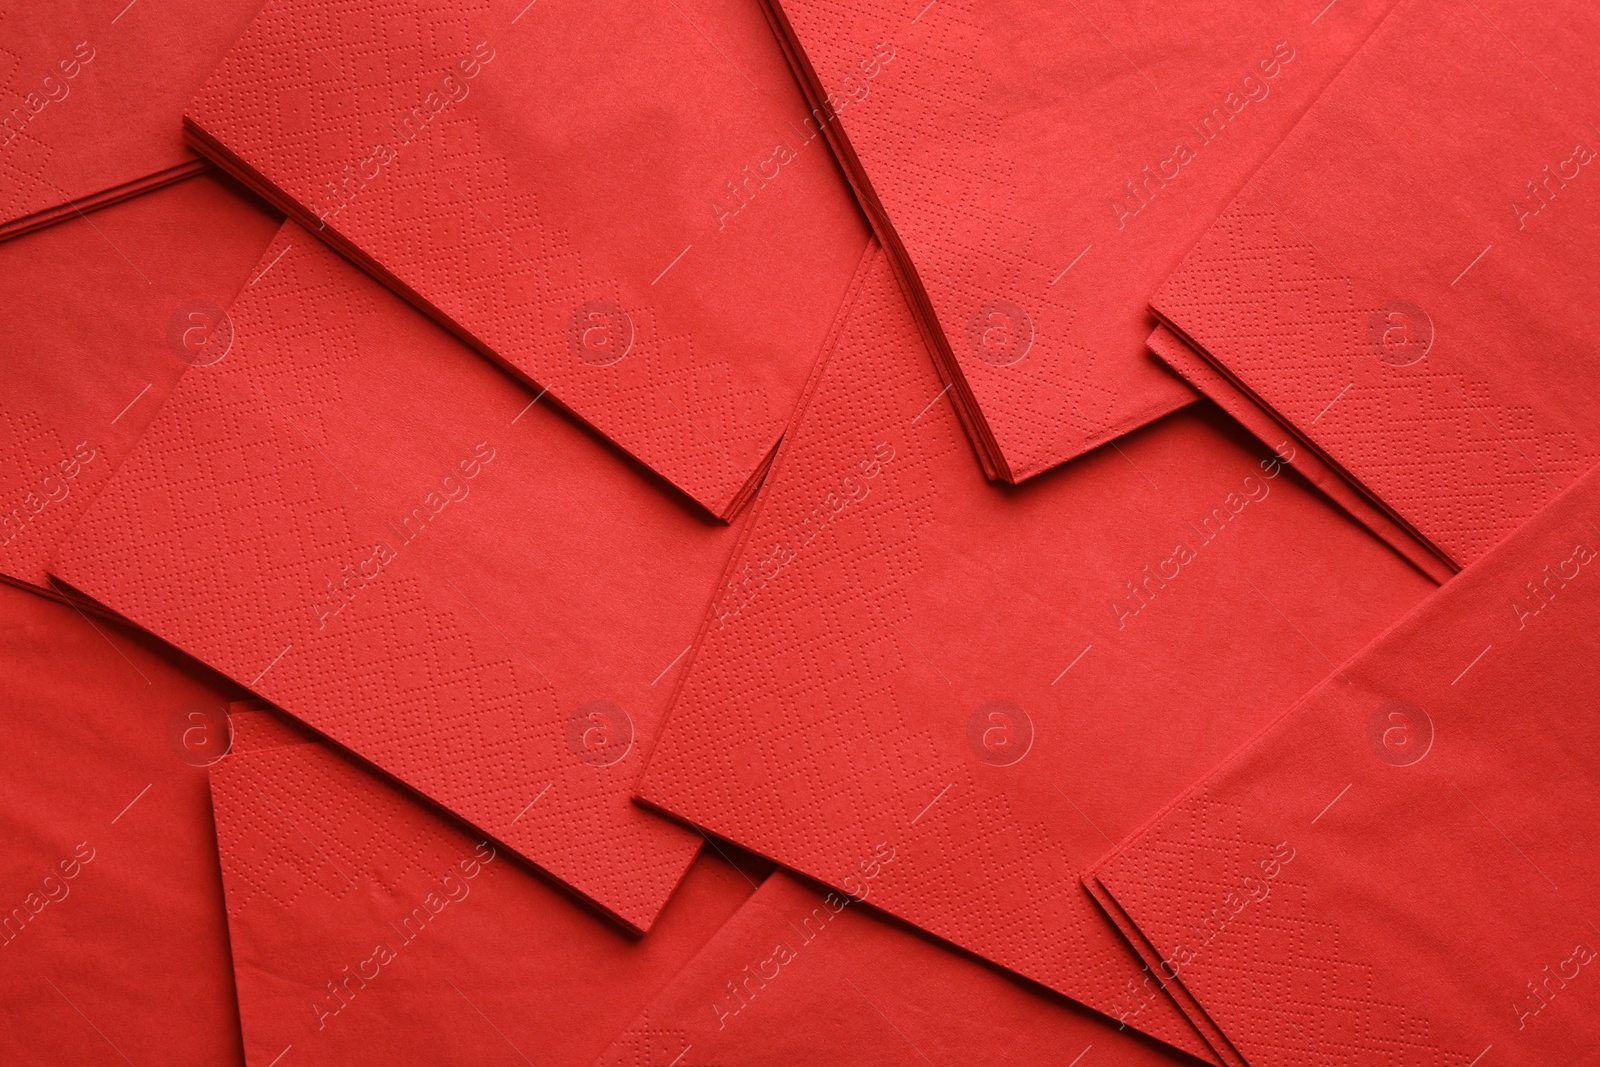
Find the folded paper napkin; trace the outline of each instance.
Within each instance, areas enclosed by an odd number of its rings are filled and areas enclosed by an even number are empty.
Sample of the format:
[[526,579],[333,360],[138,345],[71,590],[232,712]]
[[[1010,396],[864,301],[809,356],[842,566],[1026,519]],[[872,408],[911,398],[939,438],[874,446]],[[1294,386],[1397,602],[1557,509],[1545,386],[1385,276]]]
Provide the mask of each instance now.
[[1593,712],[1600,676],[1593,652],[1600,597],[1600,474],[1591,473],[1326,679],[1258,738],[1181,797],[1092,872],[1099,895],[1124,919],[1148,960],[1199,1022],[1224,1035],[1233,1055],[1255,1067],[1305,1063],[1538,1065],[1600,1063],[1600,984],[1590,974],[1600,943],[1594,920],[1600,864],[1592,845],[1600,731]]
[[1151,298],[1158,315],[1243,392],[1456,569],[1483,555],[1600,458],[1600,366],[1592,355],[1600,309],[1591,298],[1600,277],[1592,251],[1600,239],[1600,136],[1592,117],[1600,81],[1591,53],[1600,39],[1600,8],[1568,0],[1460,4],[1454,0],[1405,0],[1382,25]]
[[0,585],[0,720],[6,736],[0,759],[0,1002],[6,1006],[0,1033],[0,1060],[8,1064],[243,1064],[205,767],[228,752],[228,705],[238,690],[131,628],[81,614],[70,606],[12,587]]
[[642,941],[630,937],[475,833],[267,711],[236,705],[234,752],[210,770],[246,1061],[253,1067],[284,1064],[531,1062],[584,1067],[738,908],[754,888],[746,873],[712,856],[698,860],[659,925]]
[[898,856],[873,885],[874,905],[1130,1025],[1197,1053],[1205,1048],[1079,885],[1080,872],[1431,589],[1426,579],[1207,406],[1187,410],[1052,475],[1006,490],[985,482],[973,463],[884,255],[867,263],[802,413],[787,434],[639,788],[645,801],[845,892],[858,888],[861,868],[883,847]]
[[907,287],[964,424],[991,476],[1019,482],[1159,417],[1194,398],[1191,391],[1145,356],[1149,295],[1387,12],[1394,0],[1344,0],[1325,9],[1270,0],[1130,5],[1106,0],[1040,4],[1031,0],[765,0],[811,98],[815,123],[826,130]]
[[866,227],[821,138],[804,127],[805,103],[753,0],[601,0],[580,4],[533,4],[525,0],[416,0],[401,7],[372,0],[270,0],[185,112],[193,143],[362,265],[716,515],[730,518],[754,492],[865,244]]
[[635,805],[629,796],[737,532],[637,476],[596,439],[290,222],[263,255],[253,282],[229,310],[233,345],[223,358],[188,370],[144,436],[56,554],[52,571],[67,584],[202,660],[445,807],[639,930],[647,929],[694,858],[701,837]]
[[0,241],[84,214],[200,172],[206,164],[183,144],[182,108],[255,14],[258,0],[49,0],[0,0]]

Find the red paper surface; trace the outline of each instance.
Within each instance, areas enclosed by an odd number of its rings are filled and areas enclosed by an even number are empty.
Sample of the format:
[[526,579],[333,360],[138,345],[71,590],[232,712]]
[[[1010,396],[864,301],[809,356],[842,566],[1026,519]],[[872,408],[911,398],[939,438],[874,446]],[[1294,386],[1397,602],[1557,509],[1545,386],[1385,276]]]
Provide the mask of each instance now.
[[727,1067],[781,1063],[825,1063],[835,1065],[1017,1064],[1146,1067],[1187,1062],[1046,992],[1017,981],[970,957],[947,950],[841,894],[818,892],[779,872],[768,880],[599,1059],[600,1067]]
[[982,481],[884,256],[877,254],[858,283],[808,404],[786,437],[640,788],[644,800],[844,891],[859,891],[862,867],[881,845],[899,856],[872,887],[874,905],[1139,1029],[1196,1052],[1203,1047],[1079,886],[1077,874],[1275,715],[1284,705],[1425,595],[1432,585],[1206,405],[1184,412],[1028,486],[1001,489]]
[[1600,382],[1591,353],[1600,322],[1593,251],[1600,234],[1600,181],[1585,180],[1600,163],[1600,139],[1591,117],[1600,82],[1590,55],[1600,39],[1600,14],[1592,4],[1551,0],[1532,3],[1408,0],[1377,32],[1153,297],[1153,308],[1237,384],[1458,567],[1472,561],[1518,526],[1600,456],[1594,429]]
[[205,164],[183,145],[182,108],[258,9],[259,0],[5,0],[0,5],[0,241],[84,213],[193,174]]
[[987,470],[1018,482],[1162,415],[1193,398],[1182,383],[1145,358],[1148,296],[1393,4],[1391,0],[1350,0],[1334,5],[1243,0],[1200,4],[1127,4],[1096,0],[1044,5],[1023,0],[899,0],[887,3],[767,0],[859,194],[902,274]]
[[0,1059],[9,1064],[238,1064],[243,1062],[204,765],[227,751],[227,706],[234,689],[131,629],[12,587],[0,585],[0,715],[6,740],[0,754],[0,998],[4,1006]]
[[1158,326],[1149,339],[1151,350],[1205,396],[1214,401],[1280,458],[1434,581],[1443,583],[1460,568],[1443,558],[1413,533],[1409,527],[1374,500],[1311,447],[1302,442],[1296,432],[1249,396],[1186,342],[1164,326]]
[[1593,921],[1600,871],[1592,844],[1600,736],[1593,710],[1600,683],[1592,649],[1600,612],[1600,475],[1590,474],[1324,681],[1260,738],[1211,774],[1093,872],[1102,891],[1136,926],[1160,974],[1176,982],[1253,1067],[1328,1061],[1344,1064],[1592,1064],[1600,1061],[1600,985],[1591,976],[1600,934]]
[[748,499],[794,405],[864,245],[866,229],[819,135],[803,126],[805,104],[754,0],[676,0],[534,5],[524,0],[425,0],[399,9],[369,0],[271,0],[191,105],[186,117],[197,144],[404,294],[563,405],[713,513],[727,518]]
[[201,659],[432,799],[639,930],[647,929],[699,848],[700,837],[631,803],[630,792],[737,533],[627,470],[588,434],[291,223],[264,253],[254,281],[229,310],[234,342],[225,359],[192,369],[58,554],[52,571],[70,585]]
[[426,808],[328,747],[275,721],[265,712],[235,714],[236,751],[210,772],[247,1063],[255,1067],[279,1064],[535,1062],[544,1065],[586,1065],[738,908],[753,888],[743,873],[714,857],[700,859],[650,937],[633,940],[460,825]]
[[0,246],[0,283],[10,295],[6,312],[7,343],[0,355],[5,394],[0,410],[0,577],[37,588],[47,588],[46,563],[60,541],[142,432],[186,367],[225,349],[229,332],[223,311],[249,280],[281,220],[229,182],[206,175]]

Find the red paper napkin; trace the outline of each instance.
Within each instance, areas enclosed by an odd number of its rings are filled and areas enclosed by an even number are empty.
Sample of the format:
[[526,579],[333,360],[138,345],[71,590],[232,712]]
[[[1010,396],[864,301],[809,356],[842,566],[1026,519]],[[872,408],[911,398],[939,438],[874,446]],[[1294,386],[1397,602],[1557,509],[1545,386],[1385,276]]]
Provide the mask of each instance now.
[[73,587],[196,656],[450,810],[639,930],[647,929],[695,855],[700,837],[631,803],[632,786],[737,533],[638,477],[585,432],[291,223],[264,253],[253,282],[229,310],[234,340],[225,359],[192,368],[54,559],[53,572]]
[[876,254],[858,283],[806,406],[787,434],[640,788],[644,800],[837,888],[853,892],[881,844],[898,855],[873,886],[874,905],[1180,1048],[1205,1049],[1079,886],[1077,874],[1430,589],[1431,584],[1207,406],[1194,408],[1024,487],[997,489],[977,472],[884,256]]
[[1024,0],[897,0],[889,3],[766,0],[815,105],[814,122],[827,131],[910,293],[958,409],[989,472],[1019,482],[1189,402],[1193,393],[1145,357],[1149,294],[1386,13],[1393,0],[1350,0],[1334,5],[1238,0],[1222,3],[1130,6],[1101,0],[1042,5]]
[[0,354],[5,389],[0,411],[0,577],[38,589],[48,589],[46,565],[55,548],[139,436],[187,366],[227,351],[231,328],[223,311],[249,280],[281,220],[229,182],[206,175],[0,246],[0,283],[11,296],[6,311],[7,342]]
[[8,1064],[239,1064],[243,1062],[204,766],[228,751],[227,710],[233,687],[131,629],[12,587],[0,585],[0,717],[6,742],[0,749],[0,981],[5,1020],[0,1029],[0,1060]]
[[1147,342],[1154,353],[1205,396],[1214,401],[1287,464],[1436,582],[1446,582],[1459,568],[1420,539],[1406,525],[1299,438],[1296,432],[1251,398],[1191,346],[1165,326],[1158,326]]
[[754,0],[667,0],[535,5],[527,0],[422,0],[400,9],[370,0],[271,0],[190,106],[186,117],[194,143],[382,279],[561,404],[713,513],[728,518],[750,498],[788,417],[863,248],[866,229],[821,139],[805,129],[806,107]]
[[[819,893],[783,873],[773,874],[600,1057],[599,1067],[762,1067],[775,1063],[824,1063],[836,1065],[1033,1064],[1055,1067],[1150,1067],[1187,1062],[1044,991],[1019,982],[968,956],[943,949],[922,935],[873,914],[869,904],[834,892]],[[892,866],[894,854],[885,852],[879,863]]]
[[238,739],[234,753],[211,770],[212,792],[247,1061],[254,1067],[365,1062],[587,1064],[739,907],[753,888],[743,872],[711,856],[699,860],[649,938],[634,941],[476,835],[423,806],[327,746],[259,710],[234,715]]
[[1593,711],[1600,685],[1593,649],[1600,607],[1600,474],[1590,474],[1320,684],[1270,729],[1189,791],[1092,873],[1099,891],[1131,924],[1154,969],[1180,991],[1194,1016],[1220,1030],[1251,1067],[1301,1063],[1539,1065],[1600,1063],[1600,983],[1592,975],[1600,942],[1595,920],[1600,868],[1592,843],[1600,734]]
[[1528,3],[1408,0],[1388,19],[1155,294],[1153,308],[1258,404],[1457,568],[1477,559],[1600,457],[1593,426],[1600,407],[1600,375],[1588,354],[1600,325],[1593,249],[1600,238],[1600,183],[1587,178],[1600,163],[1600,136],[1591,117],[1600,82],[1590,55],[1600,41],[1600,13],[1590,4],[1551,0]]
[[206,165],[183,145],[182,108],[254,15],[260,0],[3,0],[0,4],[0,236],[0,241],[103,207],[197,173]]

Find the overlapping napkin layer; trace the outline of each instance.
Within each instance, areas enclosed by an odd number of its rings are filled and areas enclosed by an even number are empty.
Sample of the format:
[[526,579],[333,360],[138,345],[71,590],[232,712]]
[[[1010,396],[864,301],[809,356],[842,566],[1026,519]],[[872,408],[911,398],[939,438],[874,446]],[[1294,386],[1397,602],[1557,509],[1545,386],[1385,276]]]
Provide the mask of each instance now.
[[368,0],[271,0],[193,101],[186,116],[195,144],[369,270],[551,397],[715,515],[730,518],[754,491],[860,255],[866,231],[821,137],[805,128],[805,104],[755,4],[745,0],[703,0],[530,5],[509,0],[416,0],[402,9]]
[[56,556],[52,572],[77,590],[189,652],[445,807],[637,929],[647,929],[695,855],[700,837],[633,804],[629,794],[737,532],[670,498],[525,389],[291,223],[284,226],[230,314],[234,340],[226,358],[186,373],[143,437]]
[[71,219],[193,175],[206,165],[183,145],[181,110],[254,15],[258,0],[52,0],[48,3],[7,0],[0,4],[0,241]]
[[1586,0],[1248,0],[1181,4],[943,0],[227,0],[0,2],[0,721],[0,1059],[9,1064],[556,1064],[574,1067],[1202,1063],[1225,1067],[1599,1067],[1595,819],[1600,539],[1596,270],[1600,10]]
[[1591,115],[1600,87],[1594,65],[1575,43],[1600,37],[1600,19],[1592,6],[1553,0],[1524,4],[1463,4],[1447,0],[1408,0],[1386,21],[1151,299],[1155,310],[1242,391],[1457,569],[1477,558],[1535,513],[1600,457],[1595,435],[1600,383],[1591,354],[1596,327],[1594,246],[1600,237],[1600,202],[1583,181],[1600,145]]
[[1207,406],[1184,411],[1066,469],[1013,490],[996,491],[967,460],[961,435],[884,255],[863,270],[801,416],[788,432],[639,789],[643,800],[846,892],[883,847],[899,857],[873,888],[874,905],[1122,1021],[1194,1052],[1203,1049],[1077,882],[1081,871],[1430,590],[1430,584]]
[[736,911],[753,888],[744,873],[712,856],[698,861],[650,938],[633,940],[463,826],[427,808],[337,752],[256,709],[240,708],[235,713],[236,752],[210,772],[245,1046],[251,1063],[343,1064],[380,1058],[399,1063],[536,1062],[584,1067]]
[[1600,777],[1594,769],[1600,734],[1591,711],[1600,681],[1593,654],[1600,596],[1600,474],[1590,474],[1315,688],[1270,730],[1190,790],[1095,870],[1099,890],[1136,928],[1154,968],[1227,1037],[1237,1055],[1257,1067],[1317,1060],[1353,1064],[1490,1062],[1536,1064],[1595,1062],[1599,995],[1585,972],[1596,959],[1596,857],[1589,841]]
[[1008,481],[1022,481],[1159,417],[1192,399],[1191,391],[1146,358],[1149,295],[1387,12],[1393,0],[1346,0],[1321,12],[1256,0],[1214,4],[1033,3],[1028,0],[897,0],[890,3],[765,0],[813,103],[902,278],[986,471]]

